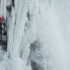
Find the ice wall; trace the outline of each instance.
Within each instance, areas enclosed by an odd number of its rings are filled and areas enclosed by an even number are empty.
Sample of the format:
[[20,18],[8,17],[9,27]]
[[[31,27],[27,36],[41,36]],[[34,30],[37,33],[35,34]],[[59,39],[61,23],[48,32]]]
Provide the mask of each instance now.
[[0,7],[0,16],[2,16],[3,15],[6,19],[6,0],[1,0]]
[[[9,14],[7,11],[8,17],[7,15],[8,21],[7,20],[8,26],[8,43],[7,54],[5,54],[4,60],[1,64],[0,66],[1,70],[10,70],[8,69],[15,70],[69,70],[68,59],[68,57],[66,53],[66,46],[65,42],[63,29],[61,23],[61,21],[59,15],[57,11],[57,9],[59,6],[60,5],[56,5],[60,1],[56,0],[58,1],[52,0],[54,1],[50,0],[22,0],[18,1],[20,0],[15,0],[15,7],[12,7],[12,12]],[[59,9],[58,10],[59,12]]]

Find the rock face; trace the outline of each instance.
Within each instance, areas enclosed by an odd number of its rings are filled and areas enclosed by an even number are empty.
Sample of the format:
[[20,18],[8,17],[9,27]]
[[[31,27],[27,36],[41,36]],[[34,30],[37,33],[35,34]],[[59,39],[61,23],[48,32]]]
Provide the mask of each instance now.
[[[68,2],[64,0],[59,1],[57,0],[25,0],[1,0],[0,4],[0,8],[1,12],[0,14],[4,16],[6,20],[7,28],[7,40],[8,38],[7,47],[7,51],[5,52],[1,49],[0,55],[1,53],[2,55],[0,57],[0,70],[69,70],[68,56],[66,50],[66,41],[64,33],[64,28],[62,22],[63,21],[65,21],[61,18],[64,18],[61,15],[61,7],[63,7],[63,4]],[[67,17],[67,15],[63,16],[66,17]]]

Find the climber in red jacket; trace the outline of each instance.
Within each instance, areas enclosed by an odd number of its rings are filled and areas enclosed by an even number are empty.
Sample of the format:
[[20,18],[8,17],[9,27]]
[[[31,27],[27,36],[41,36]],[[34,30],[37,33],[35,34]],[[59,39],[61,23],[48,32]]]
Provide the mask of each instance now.
[[2,16],[0,16],[0,34],[2,34],[2,26],[4,22],[4,17]]

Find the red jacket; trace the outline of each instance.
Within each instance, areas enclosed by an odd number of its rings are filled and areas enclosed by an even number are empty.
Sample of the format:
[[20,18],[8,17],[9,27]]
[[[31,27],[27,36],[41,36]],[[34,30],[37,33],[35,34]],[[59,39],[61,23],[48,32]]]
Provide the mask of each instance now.
[[4,20],[4,17],[2,16],[0,16],[0,24],[2,24]]

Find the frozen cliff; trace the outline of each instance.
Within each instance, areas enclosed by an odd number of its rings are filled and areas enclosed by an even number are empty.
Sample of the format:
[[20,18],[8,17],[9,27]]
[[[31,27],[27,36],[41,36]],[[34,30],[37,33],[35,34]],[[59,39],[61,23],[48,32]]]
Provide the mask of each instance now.
[[[1,58],[0,66],[0,70],[68,70],[70,69],[69,66],[69,49],[68,51],[69,43],[67,42],[70,42],[69,40],[69,36],[67,36],[69,32],[69,29],[67,28],[69,23],[69,17],[70,19],[68,12],[69,14],[69,4],[70,2],[65,0],[32,0],[0,0],[3,1],[0,5],[1,5],[0,9],[2,14],[1,15],[5,14],[4,17],[5,17],[7,21],[6,20],[7,26],[7,35],[8,39],[7,46],[7,51],[5,52],[1,50],[0,54],[1,54],[0,58]],[[2,8],[3,5],[6,8]],[[4,11],[5,9],[5,13],[3,13]],[[5,1],[5,4],[1,4],[4,3]]]

